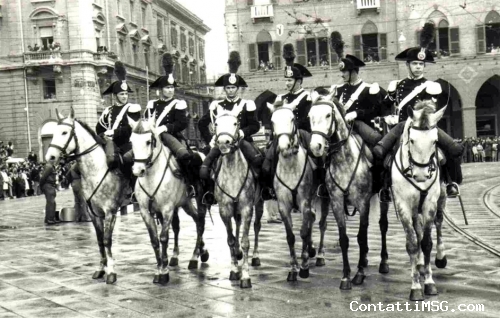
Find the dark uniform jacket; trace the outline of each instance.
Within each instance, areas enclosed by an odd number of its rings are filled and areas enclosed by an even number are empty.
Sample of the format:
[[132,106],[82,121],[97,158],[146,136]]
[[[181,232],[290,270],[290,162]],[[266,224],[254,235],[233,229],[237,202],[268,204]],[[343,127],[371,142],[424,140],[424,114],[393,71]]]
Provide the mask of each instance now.
[[[128,116],[137,121],[140,117],[140,105],[127,103],[126,105],[122,106],[114,105],[106,108],[103,112],[97,123],[96,128],[96,132],[100,137],[104,137],[104,134],[108,129],[111,123],[111,127],[115,126],[114,133],[113,138],[113,142],[119,147],[129,143],[132,129],[128,121]],[[122,119],[118,118],[123,108],[124,107],[128,107],[128,111],[124,113]],[[117,120],[119,120],[119,124],[115,125]]]
[[[392,109],[392,114],[399,115],[398,122],[406,121],[408,117],[408,107],[413,107],[418,100],[428,100],[432,99],[435,103],[442,90],[440,84],[426,79],[422,77],[422,78],[414,80],[409,78],[406,78],[402,80],[394,81],[390,82],[387,92],[388,93],[384,100],[384,106],[387,109],[395,107],[397,108]],[[419,87],[425,83],[425,88],[419,93],[405,104],[398,110],[397,107],[405,98],[407,96],[413,92],[415,88]],[[438,110],[444,106],[436,104]]]
[[51,164],[47,163],[40,179],[40,184],[39,184],[41,188],[46,184],[48,184],[52,186],[52,187],[56,187],[56,172],[54,166]]
[[309,112],[312,106],[312,101],[309,92],[302,88],[294,93],[289,93],[281,95],[277,97],[276,101],[282,101],[288,104],[295,103],[298,105],[294,108],[294,112],[297,124],[297,128],[304,130],[308,132],[312,132],[311,131],[309,116]]
[[212,122],[212,117],[215,123],[216,116],[228,111],[239,118],[240,128],[243,131],[245,140],[252,142],[251,136],[259,131],[260,125],[256,117],[256,106],[254,102],[250,100],[243,100],[240,98],[235,99],[237,100],[231,101],[227,99],[220,101],[213,101],[210,106],[208,112],[199,120],[198,125],[199,130],[203,139],[208,146],[212,138],[212,134],[210,130],[210,125]]
[[181,132],[187,128],[189,123],[187,105],[185,101],[172,98],[169,100],[153,100],[149,101],[145,112],[145,117],[149,118],[149,117],[154,115],[156,120],[156,127],[166,126],[168,133],[178,138],[183,138]]
[[[371,120],[381,115],[381,106],[379,94],[380,94],[380,86],[376,83],[366,85],[366,87],[361,92],[356,100],[352,104],[349,109],[345,109],[345,113],[356,112],[357,116],[356,119],[362,121],[371,126],[373,126]],[[332,93],[335,88],[335,97],[344,105],[346,105],[351,97],[358,89],[363,82],[361,81],[355,85],[344,84],[339,86],[332,86]]]

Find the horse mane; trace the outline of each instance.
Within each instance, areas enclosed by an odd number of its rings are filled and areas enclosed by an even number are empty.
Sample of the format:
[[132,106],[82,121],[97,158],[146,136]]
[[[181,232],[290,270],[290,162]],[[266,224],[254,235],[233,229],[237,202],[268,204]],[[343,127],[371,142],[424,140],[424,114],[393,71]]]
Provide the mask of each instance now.
[[88,126],[88,124],[83,121],[80,120],[75,118],[74,120],[78,123],[93,137],[95,141],[102,145],[104,144],[104,142],[101,137],[99,137],[93,129]]
[[141,118],[138,122],[134,129],[133,128],[133,133],[140,134],[142,134],[150,132],[151,130],[148,126],[147,128],[145,124],[147,121]]
[[434,114],[436,111],[436,104],[431,100],[418,100],[414,107],[414,110],[418,111],[422,110],[421,116],[418,121],[419,127],[430,129],[431,128],[431,121],[432,119],[430,115]]

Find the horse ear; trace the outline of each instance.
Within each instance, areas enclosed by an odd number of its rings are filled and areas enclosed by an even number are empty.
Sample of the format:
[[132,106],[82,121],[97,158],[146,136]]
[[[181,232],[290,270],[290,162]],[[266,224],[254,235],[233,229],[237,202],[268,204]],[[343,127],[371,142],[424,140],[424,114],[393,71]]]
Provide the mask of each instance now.
[[266,102],[266,104],[267,108],[271,111],[272,114],[275,110],[275,106],[272,104],[268,102]]
[[58,121],[62,121],[64,119],[64,115],[63,117],[57,108],[55,109],[56,113],[56,114]]
[[321,96],[317,91],[313,90],[312,90],[310,94],[311,100],[313,105],[314,104],[315,104]]
[[444,107],[437,111],[431,116],[432,120],[432,126],[435,126],[443,116],[445,114],[447,107],[446,105],[445,107]]
[[69,118],[71,119],[74,119],[75,118],[75,114],[74,109],[71,105],[70,110]]
[[127,115],[128,122],[132,129],[132,130],[136,130],[135,129],[138,123],[138,121],[142,120],[140,119],[137,121],[135,121],[132,117],[128,116]]

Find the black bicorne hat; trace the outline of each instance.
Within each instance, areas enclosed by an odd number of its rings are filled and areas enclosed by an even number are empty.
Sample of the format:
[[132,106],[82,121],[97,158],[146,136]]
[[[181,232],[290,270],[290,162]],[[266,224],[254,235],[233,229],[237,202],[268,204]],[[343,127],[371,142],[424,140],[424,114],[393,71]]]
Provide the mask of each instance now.
[[166,86],[171,85],[175,87],[178,87],[177,83],[173,75],[174,67],[173,59],[171,54],[169,53],[164,53],[162,57],[162,65],[165,71],[166,75],[162,76],[161,76],[154,82],[150,85],[150,89],[157,88],[157,89],[161,89]]
[[118,81],[113,82],[102,94],[102,95],[117,94],[125,91],[130,93],[134,92],[132,90],[126,82],[126,76],[127,72],[125,67],[121,61],[116,61],[115,63],[115,67],[114,72],[118,79]]
[[218,78],[214,85],[214,86],[219,87],[223,87],[231,85],[238,87],[249,87],[245,81],[241,76],[236,74],[241,64],[241,59],[238,51],[231,51],[229,57],[228,62],[229,69],[229,73],[222,76]]
[[284,75],[285,78],[301,79],[307,77],[311,77],[312,75],[306,67],[300,64],[294,63],[295,58],[295,54],[293,44],[288,43],[284,45],[283,50],[283,58],[285,59],[286,63]]
[[427,49],[429,45],[432,41],[434,37],[435,31],[435,27],[433,23],[427,22],[424,26],[421,32],[420,39],[420,47],[415,47],[409,48],[403,51],[396,56],[394,60],[400,61],[404,61],[408,62],[415,61],[419,61],[431,63],[435,63],[432,53]]

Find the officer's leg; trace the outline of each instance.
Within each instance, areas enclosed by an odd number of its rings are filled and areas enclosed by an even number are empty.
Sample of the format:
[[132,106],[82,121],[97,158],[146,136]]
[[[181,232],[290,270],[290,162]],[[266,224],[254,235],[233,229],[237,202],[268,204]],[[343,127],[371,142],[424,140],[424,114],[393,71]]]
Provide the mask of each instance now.
[[251,143],[245,140],[241,140],[239,144],[239,146],[243,154],[249,163],[254,169],[257,173],[258,175],[259,173],[262,165],[263,157],[259,150]]
[[463,145],[455,142],[452,137],[451,137],[442,130],[438,128],[438,146],[446,153],[447,159],[446,163],[443,167],[442,171],[444,172],[447,185],[446,189],[448,197],[453,197],[457,196],[460,192],[458,186],[462,181],[462,175],[460,162],[459,158],[463,152]]
[[163,144],[172,152],[177,160],[186,162],[192,159],[192,154],[177,138],[170,134],[166,132],[163,132],[160,136]]
[[201,166],[200,171],[200,178],[205,180],[210,178],[210,171],[212,166],[216,159],[218,159],[221,153],[218,147],[219,146],[216,146],[212,147],[209,153],[206,157]]
[[107,164],[110,170],[112,170],[118,167],[119,165],[119,149],[113,141],[112,139],[106,139],[105,147],[105,151]]
[[384,159],[385,157],[394,146],[403,133],[405,122],[403,121],[395,126],[394,128],[389,131],[387,135],[382,138],[373,149],[373,153],[377,159]]
[[272,140],[272,141],[266,152],[265,158],[262,167],[262,172],[259,179],[262,189],[262,198],[264,201],[269,200],[275,198],[275,194],[273,188],[273,181],[278,161],[275,157],[278,143],[277,140]]
[[382,139],[382,135],[376,130],[368,125],[364,122],[359,120],[355,120],[353,124],[353,128],[370,147],[374,147]]
[[390,188],[392,184],[391,174],[390,167],[390,163],[392,159],[390,154],[385,157],[383,161],[379,162],[381,161],[376,160],[375,164],[380,164],[382,165],[381,169],[380,176],[373,176],[374,178],[376,177],[380,177],[382,181],[382,188],[379,193],[379,201],[383,203],[387,203],[391,202]]

